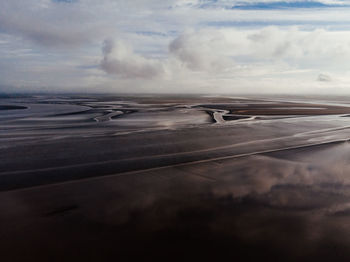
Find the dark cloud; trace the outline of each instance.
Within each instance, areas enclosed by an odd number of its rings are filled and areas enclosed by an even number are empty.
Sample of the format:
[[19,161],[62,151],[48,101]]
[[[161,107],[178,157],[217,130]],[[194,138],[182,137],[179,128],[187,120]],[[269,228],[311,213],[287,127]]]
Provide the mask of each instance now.
[[332,80],[332,78],[327,74],[322,73],[318,75],[317,80],[317,81],[324,82],[331,82]]

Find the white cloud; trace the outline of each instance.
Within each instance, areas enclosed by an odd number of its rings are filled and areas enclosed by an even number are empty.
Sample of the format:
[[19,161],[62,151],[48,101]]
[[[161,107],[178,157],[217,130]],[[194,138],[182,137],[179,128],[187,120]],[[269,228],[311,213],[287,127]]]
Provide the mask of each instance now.
[[225,50],[228,47],[229,43],[227,43],[224,35],[219,31],[209,30],[211,31],[203,31],[196,33],[185,33],[179,36],[169,43],[169,50],[171,54],[175,55],[180,61],[190,69],[196,71],[202,71],[200,70],[208,71],[212,70],[217,71],[225,70],[226,68],[231,66],[232,61],[231,61],[225,52],[221,52],[221,50]]
[[153,78],[164,74],[163,64],[159,61],[154,59],[148,59],[134,53],[132,49],[121,42],[114,43],[114,40],[105,40],[102,48],[103,54],[103,58],[101,62],[101,68],[107,73],[116,75],[121,77],[130,78]]
[[[165,0],[137,0],[133,1],[121,0],[117,1],[107,0],[82,0],[66,3],[49,0],[13,0],[0,2],[0,85],[43,86],[55,85],[67,88],[71,85],[82,87],[87,86],[104,87],[96,91],[114,90],[123,92],[124,87],[134,91],[165,92],[233,92],[237,91],[260,92],[294,91],[299,92],[317,90],[322,86],[322,90],[347,91],[345,87],[350,83],[350,74],[347,69],[350,57],[349,8],[343,8],[315,10],[230,10],[223,8],[242,1]],[[105,42],[104,53],[101,57],[101,44],[106,38],[119,39],[115,43]],[[333,81],[319,81],[326,78],[319,72],[327,72]],[[349,1],[329,1],[325,0],[321,3],[348,3]],[[204,4],[211,4],[216,8],[200,8]],[[274,26],[268,24],[279,24]]]
[[97,32],[94,24],[89,24],[88,17],[74,5],[71,6],[56,4],[50,1],[34,1],[30,0],[26,1],[15,0],[13,1],[2,1],[0,11],[0,29],[10,34],[19,35],[41,45],[48,46],[73,46],[85,43],[92,39],[91,32]]

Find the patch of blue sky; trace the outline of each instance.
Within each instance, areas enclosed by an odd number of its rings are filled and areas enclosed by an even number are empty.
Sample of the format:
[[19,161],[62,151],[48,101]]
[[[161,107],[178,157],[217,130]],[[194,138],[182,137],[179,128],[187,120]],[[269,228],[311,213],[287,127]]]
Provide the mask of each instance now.
[[152,31],[136,31],[135,33],[140,35],[151,36],[163,37],[167,37],[171,34],[167,33]]
[[219,3],[219,1],[217,0],[207,0],[205,1],[201,1],[198,7],[203,8],[207,8],[215,6],[219,6],[223,3]]
[[74,3],[79,1],[77,0],[52,0],[52,2],[59,3]]
[[348,22],[334,21],[309,20],[305,21],[299,20],[288,21],[284,20],[255,20],[253,21],[213,21],[202,23],[201,26],[215,27],[219,28],[238,27],[246,27],[257,28],[269,26],[286,26],[284,27],[293,26],[300,26],[312,28],[319,27],[331,27],[335,29],[337,28],[341,29],[342,28],[347,28]]
[[293,9],[318,9],[333,8],[346,7],[350,7],[350,5],[344,2],[328,3],[317,1],[268,1],[260,2],[258,1],[254,2],[234,1],[230,3],[229,1],[208,0],[204,1],[201,1],[199,5],[196,7],[204,9],[213,8],[235,9],[244,10],[279,10],[288,9],[286,10]]
[[75,68],[87,70],[95,69],[99,69],[100,67],[100,65],[98,64],[95,64],[91,65],[79,65]]
[[265,2],[247,3],[243,3],[245,2],[238,3],[231,7],[229,8],[231,9],[252,10],[265,10],[286,9],[306,9],[317,8],[315,9],[324,8],[337,8],[347,6],[343,4],[328,4],[320,2],[314,1],[300,1],[290,2],[280,1],[278,2]]

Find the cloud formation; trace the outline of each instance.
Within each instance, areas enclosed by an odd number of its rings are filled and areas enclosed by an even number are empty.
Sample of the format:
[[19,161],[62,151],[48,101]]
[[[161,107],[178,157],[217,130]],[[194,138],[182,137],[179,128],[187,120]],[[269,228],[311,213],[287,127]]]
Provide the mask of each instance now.
[[223,48],[227,47],[228,43],[226,43],[224,35],[219,32],[212,31],[210,32],[186,33],[182,34],[169,43],[169,52],[172,54],[191,70],[198,71],[205,70],[203,71],[213,70],[215,71],[220,70],[224,70],[225,68],[230,66],[230,60],[225,54],[220,52]]
[[332,78],[327,74],[321,73],[320,75],[319,73],[317,80],[321,82],[328,82],[332,81]]
[[[350,58],[349,15],[349,1],[340,1],[324,0],[310,3],[306,9],[304,1],[246,1],[168,0],[164,1],[156,0],[117,1],[107,0],[96,1],[90,0],[69,1],[37,0],[13,0],[0,3],[0,86],[14,86],[24,88],[48,87],[54,83],[57,88],[68,89],[71,83],[83,89],[87,86],[102,91],[122,91],[125,86],[139,92],[177,92],[238,92],[242,90],[252,92],[298,92],[319,90],[322,81],[322,91],[347,92],[346,86],[350,83],[350,75],[347,69],[347,62]],[[338,81],[331,81],[319,72],[326,72]],[[243,4],[252,8],[234,8]],[[103,52],[101,57],[101,45],[104,41]],[[276,4],[286,7],[276,9]],[[114,42],[104,39],[119,39]]]
[[96,24],[90,23],[89,18],[85,12],[80,10],[78,5],[74,3],[66,4],[42,0],[38,1],[23,1],[15,0],[13,1],[5,1],[1,3],[0,14],[0,30],[7,33],[17,35],[41,45],[48,47],[75,46],[83,44],[91,40],[94,34],[98,32]]
[[103,58],[101,62],[101,67],[105,72],[109,74],[113,74],[125,78],[153,78],[162,75],[164,72],[163,65],[158,61],[154,59],[147,59],[139,55],[135,54],[131,48],[127,46],[120,42],[115,43],[113,40],[109,39],[104,41],[102,50],[103,54]]

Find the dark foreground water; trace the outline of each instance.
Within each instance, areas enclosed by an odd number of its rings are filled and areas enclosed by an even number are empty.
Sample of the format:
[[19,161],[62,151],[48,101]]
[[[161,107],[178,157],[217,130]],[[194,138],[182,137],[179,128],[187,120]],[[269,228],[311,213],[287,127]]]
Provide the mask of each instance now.
[[350,112],[346,100],[302,98],[264,99],[217,97],[189,97],[37,96],[0,99],[0,261],[132,261],[136,259],[150,261],[221,261],[225,259],[237,261],[350,261],[350,132]]

